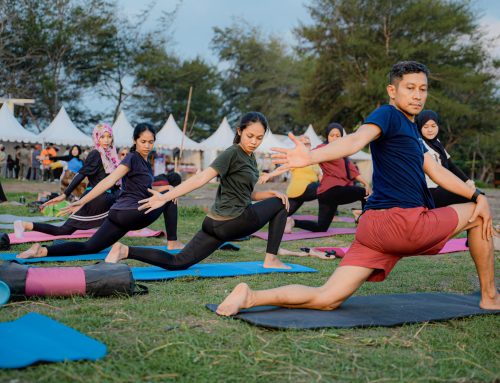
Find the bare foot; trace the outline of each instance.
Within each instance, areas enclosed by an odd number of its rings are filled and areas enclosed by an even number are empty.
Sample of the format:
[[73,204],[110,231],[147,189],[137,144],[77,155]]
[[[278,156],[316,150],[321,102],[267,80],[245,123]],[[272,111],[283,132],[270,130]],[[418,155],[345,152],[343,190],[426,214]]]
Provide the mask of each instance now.
[[185,245],[182,242],[175,240],[171,241],[167,241],[167,249],[170,250],[174,250],[183,249]]
[[233,290],[218,307],[216,311],[217,315],[228,316],[234,315],[238,313],[240,309],[247,308],[251,307],[251,295],[252,291],[246,283],[239,283]]
[[362,210],[360,209],[352,209],[352,213],[354,217],[355,221],[355,223],[358,223],[360,215],[362,214]]
[[291,217],[287,217],[286,225],[285,226],[284,233],[288,234],[292,233],[292,230],[294,226],[294,219]]
[[46,248],[41,246],[39,243],[35,243],[35,244],[31,246],[31,248],[17,255],[16,258],[24,259],[35,258],[39,258],[47,256],[47,250]]
[[482,296],[481,300],[479,305],[481,309],[490,310],[500,310],[500,294],[497,292],[494,298],[489,298]]
[[112,246],[112,247],[105,259],[105,262],[110,263],[117,263],[121,260],[126,259],[128,256],[128,246],[122,244],[118,242]]
[[303,251],[293,251],[282,248],[279,248],[278,253],[278,255],[283,256],[290,256],[307,257],[308,255],[309,254]]
[[19,220],[15,220],[13,225],[14,229],[14,234],[16,238],[23,238],[25,229],[24,224],[24,222]]
[[265,259],[263,265],[264,268],[285,269],[291,269],[291,266],[289,266],[285,264],[275,255],[267,253],[265,257]]

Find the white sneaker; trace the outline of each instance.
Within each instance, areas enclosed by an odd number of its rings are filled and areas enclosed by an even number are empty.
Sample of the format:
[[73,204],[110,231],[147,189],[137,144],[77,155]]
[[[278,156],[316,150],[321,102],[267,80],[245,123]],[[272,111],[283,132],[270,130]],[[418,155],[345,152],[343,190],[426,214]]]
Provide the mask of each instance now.
[[13,225],[14,227],[14,233],[16,238],[23,238],[25,229],[24,230],[23,222],[19,220],[15,220]]

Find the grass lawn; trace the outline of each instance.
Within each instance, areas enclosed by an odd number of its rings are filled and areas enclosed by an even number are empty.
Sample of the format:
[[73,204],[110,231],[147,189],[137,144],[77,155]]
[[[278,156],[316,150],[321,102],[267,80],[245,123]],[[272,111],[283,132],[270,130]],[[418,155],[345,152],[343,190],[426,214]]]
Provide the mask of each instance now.
[[[315,274],[276,274],[217,279],[180,279],[172,281],[147,283],[150,293],[144,296],[101,298],[32,299],[8,304],[0,308],[0,321],[13,320],[29,312],[35,311],[55,319],[105,343],[109,354],[100,361],[41,364],[20,370],[0,370],[0,382],[163,382],[172,380],[202,382],[309,382],[313,381],[370,382],[441,382],[500,381],[500,316],[487,316],[436,323],[427,323],[390,328],[338,329],[311,331],[272,331],[251,326],[241,321],[218,317],[203,306],[207,303],[219,303],[238,282],[244,281],[254,288],[269,288],[292,283],[319,285],[332,273],[339,261],[286,257],[285,261],[299,263],[320,270]],[[357,294],[363,295],[410,292],[452,292],[469,293],[478,289],[479,285],[472,260],[466,252],[430,257],[414,257],[401,261],[384,283],[366,283]],[[265,242],[257,239],[238,243],[242,248],[238,253],[218,251],[204,262],[223,262],[261,260],[265,250]],[[187,242],[201,224],[204,214],[199,208],[180,208],[179,221],[180,240]],[[348,245],[354,237],[347,235],[310,241],[285,242],[283,247],[294,250],[307,246]],[[0,214],[29,215],[26,207],[0,206]],[[151,245],[162,244],[162,239],[127,239],[123,243]],[[163,229],[163,220],[158,220],[151,228]],[[16,253],[29,245],[19,245],[12,248]],[[17,194],[8,193],[12,200]],[[139,262],[128,261],[133,266]],[[497,252],[497,274],[499,261]]]

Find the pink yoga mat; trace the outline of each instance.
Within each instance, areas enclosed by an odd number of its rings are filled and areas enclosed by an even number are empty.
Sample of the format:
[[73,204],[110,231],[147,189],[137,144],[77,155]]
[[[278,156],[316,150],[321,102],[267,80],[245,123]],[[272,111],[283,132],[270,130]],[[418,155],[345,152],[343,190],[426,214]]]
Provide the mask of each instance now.
[[66,267],[64,268],[29,268],[27,272],[25,291],[26,296],[60,296],[85,295],[86,287],[85,274],[83,268],[79,267]]
[[[16,238],[13,232],[9,234],[10,244],[17,244],[35,242],[51,241],[57,239],[70,239],[87,238],[92,236],[98,229],[90,229],[88,230],[76,230],[72,235],[67,235],[55,236],[39,232],[33,231],[29,232],[25,232],[23,238]],[[154,237],[163,236],[165,233],[162,231],[155,231],[148,228],[145,228],[140,230],[127,232],[127,236],[134,237]]]
[[[465,244],[466,242],[466,238],[456,238],[448,241],[438,254],[441,254],[466,251],[467,252],[468,248]],[[338,253],[337,257],[343,257],[345,253],[349,250],[349,248],[327,247],[316,247],[313,249],[320,251],[334,250]]]
[[[355,234],[357,228],[331,228],[326,232],[319,232],[301,231],[283,235],[282,241],[289,241],[298,240],[319,238],[332,236],[336,235],[347,234]],[[266,240],[268,239],[268,232],[257,232],[251,235],[261,239]]]
[[[314,215],[293,215],[292,218],[299,220],[306,220],[317,221],[318,217]],[[354,218],[350,217],[336,216],[333,218],[333,222],[340,222],[353,223],[355,222]]]

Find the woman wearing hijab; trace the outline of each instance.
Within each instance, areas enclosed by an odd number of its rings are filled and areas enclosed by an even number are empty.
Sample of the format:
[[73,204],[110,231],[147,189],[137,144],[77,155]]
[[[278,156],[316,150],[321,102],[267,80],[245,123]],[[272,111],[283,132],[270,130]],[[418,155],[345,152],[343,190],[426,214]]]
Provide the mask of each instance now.
[[[290,232],[292,227],[299,227],[303,229],[315,232],[322,232],[327,231],[335,215],[338,205],[342,205],[360,201],[363,207],[366,199],[371,193],[371,189],[368,182],[362,177],[353,163],[347,158],[343,158],[321,163],[320,165],[323,175],[317,190],[318,206],[318,221],[302,220],[295,220],[289,216],[287,223],[286,232]],[[344,129],[340,123],[330,123],[326,129],[327,141],[316,148],[322,147],[344,135]],[[355,180],[364,185],[364,188],[353,185]]]
[[[465,175],[451,160],[450,156],[440,141],[437,137],[439,132],[439,118],[436,112],[429,110],[424,110],[417,116],[416,121],[417,126],[430,155],[437,162],[449,170],[473,189],[475,189],[474,181]],[[470,201],[440,187],[435,183],[426,175],[427,186],[433,197],[436,208],[447,206],[454,204],[466,203]]]
[[[84,195],[89,193],[99,182],[105,178],[116,169],[120,162],[115,148],[113,145],[113,134],[112,129],[108,124],[100,123],[94,129],[92,135],[94,143],[94,148],[86,158],[85,162],[64,192],[64,193],[42,205],[41,208],[64,201],[83,180],[87,177],[88,183]],[[118,182],[105,192],[84,206],[76,213],[71,215],[65,223],[61,227],[43,223],[37,223],[18,221],[14,221],[14,230],[16,237],[22,238],[24,231],[36,231],[46,233],[52,235],[67,235],[71,234],[77,230],[84,230],[99,227],[108,215],[108,211],[115,201],[119,194],[120,187]],[[70,153],[77,153],[73,149],[78,147],[74,146]],[[72,159],[79,157],[79,152],[78,155],[73,155]],[[76,160],[73,165],[77,165]]]

